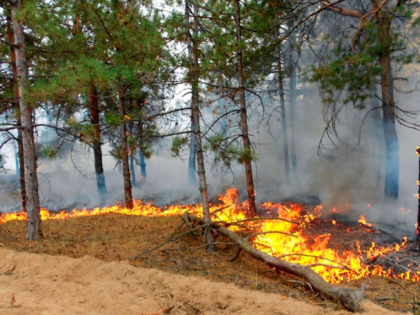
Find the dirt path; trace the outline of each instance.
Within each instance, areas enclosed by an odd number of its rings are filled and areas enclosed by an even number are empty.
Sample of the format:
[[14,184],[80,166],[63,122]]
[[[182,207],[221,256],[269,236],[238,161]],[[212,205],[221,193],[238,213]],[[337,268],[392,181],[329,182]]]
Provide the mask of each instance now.
[[[28,314],[37,315],[65,315],[108,314],[112,315],[137,314],[166,314],[160,310],[167,307],[171,308],[170,314],[274,314],[300,314],[304,315],[351,314],[344,311],[338,312],[277,295],[240,289],[231,284],[216,283],[200,278],[175,275],[152,269],[144,269],[131,266],[126,262],[103,262],[88,256],[80,259],[73,259],[66,257],[14,252],[0,247],[0,315]],[[399,314],[379,307],[371,302],[363,304],[367,311],[365,314],[379,314],[384,315]]]

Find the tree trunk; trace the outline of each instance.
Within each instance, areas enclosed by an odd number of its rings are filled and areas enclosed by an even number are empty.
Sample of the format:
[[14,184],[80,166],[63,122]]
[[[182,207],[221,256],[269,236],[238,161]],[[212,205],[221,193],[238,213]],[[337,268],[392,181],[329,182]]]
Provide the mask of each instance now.
[[[371,138],[371,142],[370,146],[374,152],[376,161],[376,185],[377,189],[383,191],[384,189],[385,168],[386,162],[386,155],[383,153],[386,152],[384,133],[383,126],[383,120],[381,115],[381,111],[377,108],[383,104],[376,98],[372,98],[371,102],[371,106],[370,110],[372,110],[371,114],[368,114],[371,116],[370,121],[370,127],[368,130],[368,134]],[[371,93],[376,95],[376,90]]]
[[[143,141],[143,127],[142,122],[139,122],[138,129],[138,131],[141,143],[139,151],[139,155],[141,174],[141,180],[143,181],[146,179],[147,175],[146,170],[146,166],[145,157],[143,151],[144,144]],[[141,109],[141,105],[139,105],[139,109]]]
[[142,149],[139,150],[140,160],[141,176],[142,180],[145,180],[147,176],[146,170],[146,166],[144,154],[142,150]]
[[119,112],[121,121],[120,125],[121,133],[120,135],[121,139],[121,146],[122,166],[122,170],[124,182],[124,198],[125,208],[129,209],[133,209],[132,189],[130,177],[129,163],[128,152],[127,135],[125,119],[126,114],[125,113],[125,89],[121,86],[118,91],[119,95]]
[[279,88],[280,100],[281,118],[283,137],[283,142],[284,158],[286,178],[286,182],[289,186],[290,182],[290,171],[289,156],[288,135],[287,124],[286,113],[284,92],[283,75],[282,67],[281,62],[281,48],[279,48],[278,63],[278,78]]
[[[395,123],[394,93],[391,63],[390,57],[391,53],[391,49],[388,42],[390,34],[391,21],[391,17],[387,16],[383,16],[378,18],[379,37],[378,35],[379,46],[383,47],[382,51],[379,54],[379,63],[382,69],[381,76],[382,107],[383,115],[383,128],[385,137],[386,153],[385,178],[385,196],[392,199],[398,199],[399,187],[399,146]],[[389,14],[386,12],[381,14]]]
[[12,17],[16,58],[17,77],[21,123],[23,151],[26,194],[27,218],[27,239],[32,240],[42,239],[42,230],[40,214],[39,198],[38,189],[37,168],[33,128],[33,111],[30,105],[26,100],[26,93],[28,86],[28,72],[25,51],[25,42],[22,22],[17,17],[23,6],[22,0],[12,1]]
[[234,0],[235,9],[236,31],[236,39],[238,47],[237,53],[237,63],[238,85],[238,91],[240,99],[241,111],[241,127],[244,150],[244,155],[243,159],[245,166],[245,170],[247,186],[248,201],[249,207],[247,216],[252,217],[257,215],[255,197],[255,193],[252,170],[252,150],[248,132],[247,114],[247,110],[243,79],[243,61],[241,24],[240,7],[239,0]]
[[[15,48],[12,44],[10,47],[11,51],[11,60],[13,76],[12,86],[17,119],[17,124],[19,128],[17,131],[17,145],[18,149],[17,166],[17,170],[16,170],[19,175],[19,179],[21,190],[21,211],[27,212],[26,203],[25,175],[24,170],[24,160],[23,151],[22,136],[20,110],[19,98],[18,77],[16,62],[16,55]],[[7,10],[7,17],[8,39],[9,43],[15,43],[14,34],[12,24],[12,18],[10,10]]]
[[[130,168],[131,182],[132,186],[136,186],[135,166],[134,159],[134,153],[135,153],[134,149],[131,149],[130,151],[129,160]],[[130,133],[129,133],[132,137],[133,133],[133,127],[131,123],[129,126]]]
[[[19,179],[21,190],[21,211],[26,212],[27,212],[26,197],[25,173],[25,169],[24,165],[25,165],[24,159],[23,148],[22,133],[22,129],[19,128],[18,131],[17,141],[18,147],[19,172]],[[19,127],[21,127],[22,126],[20,117],[20,113],[17,122]]]
[[[197,43],[195,41],[198,35],[198,27],[197,23],[194,23],[193,32],[194,38],[191,37],[189,22],[189,11],[190,9],[188,0],[185,0],[185,25],[187,36],[189,61],[190,63],[189,75],[192,91],[191,105],[192,111],[192,125],[194,129],[195,153],[197,165],[197,171],[199,182],[199,187],[203,209],[204,222],[207,224],[211,223],[209,208],[208,193],[204,160],[200,127],[199,91]],[[205,229],[204,235],[208,250],[215,251],[215,247],[213,243],[213,238],[210,232],[210,229]],[[198,16],[198,7],[194,4],[194,14]]]
[[418,146],[416,151],[418,155],[419,164],[418,177],[418,182],[417,180],[418,188],[418,192],[417,196],[418,200],[417,219],[416,226],[416,235],[417,249],[420,250],[420,146]]
[[94,138],[92,142],[93,151],[94,155],[94,163],[96,176],[97,188],[100,195],[103,195],[107,193],[105,178],[103,167],[102,153],[101,148],[101,136],[100,123],[99,114],[100,116],[98,97],[96,86],[92,82],[89,94],[89,99],[91,118],[91,122],[93,126],[94,130]]
[[[290,47],[289,56],[290,80],[290,85],[289,90],[290,88],[290,117],[291,139],[291,155],[292,171],[296,177],[297,171],[297,165],[296,142],[296,135],[295,120],[296,98],[295,94],[296,88],[296,71],[294,62],[293,51],[293,47]],[[294,38],[293,33],[291,36],[292,44],[294,44]]]
[[191,186],[195,186],[197,185],[196,174],[196,145],[194,131],[195,130],[194,125],[194,119],[192,114],[191,117],[191,130],[192,132],[190,136],[190,143],[189,162],[188,166],[189,180],[189,185]]

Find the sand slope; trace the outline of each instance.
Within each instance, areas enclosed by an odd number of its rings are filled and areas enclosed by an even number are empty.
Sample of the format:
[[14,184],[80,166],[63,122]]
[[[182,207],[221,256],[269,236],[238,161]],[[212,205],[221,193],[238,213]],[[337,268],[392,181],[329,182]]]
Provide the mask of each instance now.
[[[240,289],[231,284],[217,283],[200,278],[175,275],[152,269],[133,268],[126,262],[103,262],[88,256],[80,259],[73,259],[66,257],[14,252],[0,247],[0,315],[29,314],[33,315],[98,314],[120,315],[129,314],[165,314],[161,310],[166,307],[172,308],[168,314],[274,314],[300,314],[304,315],[351,314],[344,311],[334,311],[277,295]],[[383,309],[371,302],[365,302],[364,306],[368,314],[392,315],[397,313]],[[15,302],[11,303],[14,295]]]

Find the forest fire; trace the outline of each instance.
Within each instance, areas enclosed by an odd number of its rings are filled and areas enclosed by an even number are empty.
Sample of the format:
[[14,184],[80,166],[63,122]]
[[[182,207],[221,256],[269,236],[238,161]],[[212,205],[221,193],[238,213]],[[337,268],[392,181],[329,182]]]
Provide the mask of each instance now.
[[[395,274],[391,268],[386,268],[377,264],[372,264],[377,258],[399,251],[405,247],[408,241],[405,237],[402,243],[387,247],[381,247],[373,242],[369,249],[363,250],[356,239],[355,243],[356,251],[331,249],[328,245],[332,234],[322,234],[311,238],[305,235],[305,229],[310,227],[313,221],[320,216],[321,205],[313,208],[312,213],[305,212],[302,205],[297,203],[285,204],[267,202],[260,205],[260,213],[270,214],[257,219],[247,219],[245,209],[248,202],[238,203],[237,189],[229,189],[225,196],[219,196],[221,204],[211,206],[212,221],[227,224],[229,229],[236,232],[247,232],[249,241],[259,250],[288,262],[309,266],[328,282],[335,284],[343,282],[347,282],[369,276],[376,276],[390,278],[398,278],[416,282],[420,282],[420,271]],[[181,214],[185,212],[201,216],[203,208],[199,205],[174,205],[162,208],[138,200],[131,211],[118,205],[90,210],[75,210],[67,212],[54,213],[42,208],[41,215],[42,220],[57,220],[77,217],[101,215],[110,213],[140,216],[168,216]],[[0,223],[16,220],[22,221],[26,219],[26,214],[21,212],[0,215]],[[363,214],[359,221],[362,227],[368,228],[368,232],[372,233],[373,224],[367,222]],[[340,225],[336,220],[329,220],[334,225]]]

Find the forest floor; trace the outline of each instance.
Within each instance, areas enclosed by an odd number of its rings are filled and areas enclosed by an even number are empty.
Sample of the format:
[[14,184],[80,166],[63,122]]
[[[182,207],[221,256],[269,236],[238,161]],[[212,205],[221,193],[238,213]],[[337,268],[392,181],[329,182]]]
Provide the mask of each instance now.
[[[127,262],[130,257],[164,243],[178,228],[182,222],[178,216],[158,217],[143,217],[114,214],[80,217],[59,220],[47,220],[43,222],[44,237],[42,241],[25,241],[25,221],[11,221],[0,225],[0,314],[164,314],[165,307],[171,309],[170,314],[347,314],[341,305],[325,298],[307,288],[299,279],[283,273],[277,274],[266,266],[243,253],[233,262],[227,261],[236,255],[236,247],[228,244],[220,244],[217,252],[211,253],[206,250],[201,236],[186,235],[179,239],[144,255],[136,262]],[[401,280],[369,277],[346,284],[352,287],[360,287],[361,283],[366,284],[366,296],[370,301],[363,305],[369,314],[394,314],[393,311],[418,313],[420,305],[420,284]],[[369,235],[359,235],[366,240]]]

